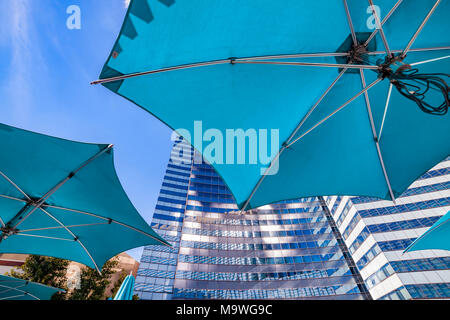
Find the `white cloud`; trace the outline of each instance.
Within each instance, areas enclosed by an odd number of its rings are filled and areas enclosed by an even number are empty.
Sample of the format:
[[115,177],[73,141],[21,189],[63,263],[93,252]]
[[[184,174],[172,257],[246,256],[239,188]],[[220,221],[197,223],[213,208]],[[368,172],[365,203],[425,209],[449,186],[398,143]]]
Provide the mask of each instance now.
[[127,9],[129,5],[131,0],[124,0],[124,4]]
[[29,84],[29,74],[32,67],[32,58],[33,53],[30,47],[30,22],[32,18],[30,4],[30,2],[23,0],[16,0],[11,2],[9,19],[8,23],[10,27],[9,37],[11,60],[9,71],[8,88],[8,92],[13,105],[11,106],[16,117],[22,118],[26,117],[28,107],[32,102],[31,92]]

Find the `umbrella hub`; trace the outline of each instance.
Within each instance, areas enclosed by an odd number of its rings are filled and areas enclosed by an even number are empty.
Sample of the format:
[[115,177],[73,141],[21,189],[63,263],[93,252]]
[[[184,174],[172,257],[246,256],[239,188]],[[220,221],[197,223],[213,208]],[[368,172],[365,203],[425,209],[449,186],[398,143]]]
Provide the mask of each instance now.
[[366,64],[366,57],[368,52],[366,46],[363,45],[365,44],[360,44],[356,45],[353,45],[348,53],[349,54],[347,62],[349,64]]
[[35,208],[39,206],[39,199],[34,198],[30,198],[30,199],[12,219],[7,222],[4,226],[0,228],[0,242],[3,240],[7,239],[9,236],[17,234],[19,231],[16,227],[17,223],[23,219],[25,215],[29,213],[32,208]]
[[[352,35],[350,33],[336,51],[336,52],[341,53],[345,53],[348,55],[340,57],[336,57],[336,62],[342,64],[349,64],[366,65],[371,64],[369,57],[368,52],[376,51],[377,47],[376,41],[367,42],[370,37],[371,33],[369,32],[355,32],[356,40],[357,40],[355,45]],[[348,73],[360,74],[358,69],[348,69],[347,72]],[[339,72],[343,71],[340,68]]]
[[[442,73],[424,74],[419,73],[419,69],[414,68],[410,65],[403,62],[404,56],[399,55],[395,56],[386,56],[385,60],[378,63],[379,67],[378,73],[381,79],[389,79],[391,83],[401,95],[415,102],[423,112],[435,115],[445,115],[448,111],[450,104],[450,89],[446,81],[450,76],[449,74]],[[441,102],[437,101],[433,93],[437,92],[443,96]]]
[[403,62],[404,58],[400,55],[394,56],[396,55],[390,56],[392,57],[386,56],[383,62],[381,59],[377,62],[380,67],[379,72],[381,78],[383,79],[387,78],[391,79],[392,78],[394,74],[403,72],[403,71],[412,69],[411,68],[411,66]]
[[0,238],[0,243],[2,240],[6,240],[9,237],[13,235],[14,235],[18,234],[19,230],[14,227],[8,226],[8,225],[4,227],[1,227],[0,230],[1,233]]

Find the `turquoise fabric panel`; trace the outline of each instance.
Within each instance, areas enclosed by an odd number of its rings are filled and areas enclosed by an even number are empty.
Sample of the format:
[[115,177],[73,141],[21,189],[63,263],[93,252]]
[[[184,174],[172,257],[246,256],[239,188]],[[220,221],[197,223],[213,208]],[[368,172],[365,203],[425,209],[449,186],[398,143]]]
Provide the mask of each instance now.
[[[148,231],[148,225],[138,213],[126,195],[115,172],[114,166],[113,151],[108,152],[110,153],[105,153],[93,161],[77,173],[70,181],[70,183],[65,184],[46,202],[52,205],[63,204],[67,208],[90,212],[128,224],[133,225],[140,228],[144,231]],[[124,212],[133,213],[125,215]]]
[[[196,62],[201,62],[232,57],[245,57],[259,55],[296,53],[303,52],[334,52],[349,33],[347,25],[343,23],[346,19],[345,11],[341,1],[318,0],[312,1],[286,0],[282,1],[262,0],[229,0],[225,1],[215,0],[178,0],[169,8],[156,0],[134,0],[131,5],[149,6],[155,19],[148,22],[130,12],[125,21],[131,20],[136,36],[131,38],[129,32],[122,32],[119,38],[120,52],[117,58],[110,58],[108,66],[124,74]],[[141,13],[143,9],[134,11]],[[331,30],[334,36],[329,36]],[[328,19],[321,19],[324,15]],[[319,22],[321,27],[317,28]]]
[[[394,88],[391,97],[380,141],[380,145],[388,174],[396,197],[400,196],[415,180],[439,162],[446,158],[450,153],[450,115],[440,116],[423,113],[414,102],[405,98]],[[369,93],[377,130],[379,134],[388,92],[389,83],[384,82],[374,88]],[[450,58],[417,66],[421,73],[450,73]],[[412,53],[408,56],[407,63],[412,63],[444,56],[450,52],[440,51],[432,54],[418,53]],[[442,95],[431,89],[427,95],[428,100],[437,104],[442,102]],[[375,77],[370,72],[366,72],[368,81],[372,81]]]
[[[77,171],[83,165],[107,146],[75,142],[42,135],[0,124],[0,147],[7,152],[0,153],[0,169],[4,176],[0,176],[0,221],[2,225],[15,227],[17,233],[0,240],[0,253],[17,253],[43,255],[72,260],[100,269],[105,262],[117,254],[139,246],[167,243],[157,235],[139,214],[129,200],[121,185],[114,168],[113,150],[105,152]],[[75,172],[74,176],[65,183],[36,211],[34,205],[27,205],[28,199],[12,184],[14,183],[35,201],[39,199],[67,177],[71,172]]]
[[64,291],[64,290],[52,287],[37,283],[2,275],[0,275],[0,300],[4,301],[9,300],[50,300],[53,295],[58,292]]
[[405,252],[413,251],[426,250],[445,250],[450,251],[450,211],[440,219],[428,230],[408,247]]
[[[100,269],[107,260],[120,253],[136,247],[160,243],[143,234],[119,225],[115,223],[110,224],[106,221],[96,218],[86,218],[85,216],[60,210],[50,209],[48,211],[63,223],[68,225],[70,230],[75,234],[86,248]],[[0,249],[2,253],[18,253],[42,255],[77,261],[95,269],[95,265],[87,253],[80,244],[73,239],[68,232],[63,229],[43,230],[33,230],[40,228],[59,227],[59,224],[53,221],[41,212],[35,212],[26,223],[20,226],[23,231],[22,235],[10,236],[0,244]],[[80,226],[91,222],[91,226]],[[57,240],[46,237],[53,237],[60,238]]]
[[[86,144],[60,139],[43,135],[36,135],[35,133],[0,124],[0,146],[1,150],[8,150],[8,153],[2,153],[0,170],[7,176],[26,193],[32,197],[38,198],[47,192],[93,155],[107,145]],[[22,196],[20,194],[0,177],[3,181],[0,185],[0,194],[8,194],[12,191],[15,196]]]
[[[211,128],[219,130],[226,139],[226,129],[255,129],[258,133],[260,129],[279,129],[280,144],[285,141],[314,102],[322,93],[335,76],[336,69],[330,68],[321,68],[282,66],[234,65],[223,65],[157,74],[152,76],[130,79],[123,83],[118,93],[128,97],[139,105],[151,106],[148,110],[175,129],[185,129],[194,134],[194,121],[201,119],[204,133]],[[229,165],[213,164],[217,170],[225,180],[239,202],[244,201],[249,195],[253,187],[259,180],[262,164],[251,165],[247,159],[246,164]],[[335,62],[331,59],[315,59],[319,61]],[[193,142],[189,137],[185,137],[189,142]],[[210,163],[214,159],[206,158]],[[209,143],[205,142],[203,148]]]
[[[382,198],[386,197],[387,192],[386,185],[381,169],[371,131],[364,98],[361,96],[321,125],[305,136],[282,153],[279,164],[279,171],[277,175],[267,176],[251,201],[251,207],[257,207],[263,204],[275,202],[281,199],[292,199],[305,196],[326,195],[375,195]],[[348,100],[350,96],[354,95],[362,90],[359,74],[345,74],[325,98],[300,131],[294,138],[300,137],[316,123],[330,114]]]
[[[351,34],[342,1],[265,1],[260,0],[238,1],[179,0],[169,4],[154,0],[133,0],[122,30],[102,73],[103,77],[151,70],[185,64],[231,58],[280,54],[335,52]],[[148,111],[174,129],[184,128],[193,133],[193,121],[202,120],[204,131],[214,127],[223,133],[225,129],[280,129],[280,144],[284,141],[338,74],[338,68],[317,68],[313,67],[225,64],[137,77],[107,84],[110,89]],[[252,207],[291,198],[332,194],[371,196],[390,199],[389,191],[374,142],[365,100],[362,96],[281,155],[279,174],[266,178],[251,203]],[[449,116],[439,117],[426,114],[394,89],[380,145],[387,173],[395,196],[399,196],[416,178],[449,155]],[[383,28],[392,50],[403,50],[435,2],[434,0],[412,0],[402,2]],[[230,188],[240,206],[244,204],[260,178],[265,165],[212,164]],[[297,135],[301,135],[363,88],[357,73],[344,75],[337,85],[306,122]],[[450,2],[442,1],[411,48],[448,46]],[[355,31],[361,34],[373,32],[369,24],[374,22],[367,1],[347,0]],[[389,83],[386,79],[368,92],[376,131],[380,131]],[[447,50],[416,53],[410,51],[405,62],[415,62],[449,55]],[[418,66],[420,72],[449,72],[449,59]],[[393,0],[379,0],[374,3],[381,8],[380,14],[383,19],[397,1]],[[336,63],[334,58],[284,59],[288,61]],[[385,49],[379,32],[373,39],[377,52]],[[375,71],[365,71],[366,83],[370,84],[378,77]],[[369,56],[370,64],[378,64],[385,54]],[[433,101],[440,98],[435,92],[426,96]],[[205,159],[212,163],[213,156],[206,154]]]
[[[437,0],[409,0],[402,2],[383,26],[383,30],[386,36],[391,50],[403,50],[406,46],[436,1]],[[447,36],[450,32],[450,25],[448,22],[448,12],[450,12],[450,3],[442,0],[411,48],[426,48],[433,47],[448,46],[448,38]],[[354,0],[347,0],[355,30],[361,32],[369,32],[374,31],[368,28],[374,21],[370,13],[367,13],[368,1]],[[380,8],[382,20],[395,4],[398,0],[378,0],[373,3]],[[384,50],[383,42],[378,32],[376,38],[378,51]]]
[[[406,46],[436,1],[434,0],[412,0],[408,1],[403,1],[402,3],[388,21],[383,28],[385,31],[386,37],[392,50],[403,50]],[[448,46],[448,35],[450,32],[450,25],[448,22],[448,14],[450,10],[450,3],[447,1],[441,1],[433,14],[413,44],[412,48],[422,48]],[[377,36],[378,41],[381,41],[380,35]],[[359,2],[356,0],[351,0],[354,2]]]
[[0,218],[5,222],[9,221],[24,207],[25,203],[26,202],[22,202],[14,200],[4,198],[0,197],[0,207],[2,211]]

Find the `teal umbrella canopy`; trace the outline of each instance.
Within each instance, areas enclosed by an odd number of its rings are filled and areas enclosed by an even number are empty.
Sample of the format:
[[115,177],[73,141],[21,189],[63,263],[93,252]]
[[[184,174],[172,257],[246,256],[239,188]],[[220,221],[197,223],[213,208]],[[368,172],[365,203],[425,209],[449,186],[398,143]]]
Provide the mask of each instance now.
[[446,250],[450,251],[450,212],[442,217],[422,235],[413,242],[404,252],[416,251],[421,250],[432,250],[436,249],[441,250]]
[[3,300],[50,300],[53,295],[58,292],[64,292],[64,290],[25,280],[2,275],[0,275],[0,301]]
[[[450,154],[450,115],[445,115],[449,100],[447,81],[450,70],[450,21],[448,17],[450,2],[438,0],[286,0],[282,1],[264,0],[132,0],[120,33],[97,81],[110,90],[143,108],[175,130],[194,146],[224,179],[242,210],[282,200],[321,195],[348,195],[376,197],[389,200],[400,196],[413,181]],[[239,130],[247,134],[244,158],[240,162],[237,138],[228,140],[227,132]],[[432,78],[434,88],[426,89]]]
[[80,143],[39,134],[0,124],[0,212],[0,253],[32,254],[56,257],[80,262],[99,271],[107,260],[119,253],[139,246],[159,244],[169,244],[156,234],[135,209],[123,189],[115,171],[112,145]]
[[133,293],[134,289],[135,279],[132,275],[128,275],[124,280],[116,295],[113,300],[133,300]]

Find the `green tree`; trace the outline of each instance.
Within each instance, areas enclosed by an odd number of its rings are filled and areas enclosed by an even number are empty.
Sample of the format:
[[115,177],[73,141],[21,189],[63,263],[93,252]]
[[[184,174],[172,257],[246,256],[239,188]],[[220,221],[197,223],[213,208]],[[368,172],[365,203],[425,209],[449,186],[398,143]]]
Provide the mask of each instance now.
[[105,291],[111,282],[110,279],[111,275],[115,273],[114,269],[118,264],[118,258],[113,258],[105,263],[102,270],[101,274],[95,270],[87,267],[85,267],[81,270],[80,283],[80,287],[73,290],[66,299],[73,300],[103,300],[107,298],[105,295]]
[[[22,266],[12,270],[7,275],[18,278],[40,283],[65,290],[66,292],[55,294],[51,299],[58,300],[99,300],[106,299],[105,291],[111,282],[110,279],[118,264],[118,258],[113,258],[106,262],[100,275],[96,270],[86,267],[82,267],[80,277],[80,288],[69,290],[67,286],[67,268],[71,262],[67,260],[34,255],[29,255]],[[123,278],[117,286],[116,293],[119,288],[124,278]]]
[[[14,277],[31,281],[67,290],[66,286],[67,282],[66,273],[70,261],[56,258],[33,255],[29,255],[26,259],[23,265],[17,268],[17,271],[13,269],[8,275]],[[65,299],[65,293],[57,293],[51,298],[59,300]]]

